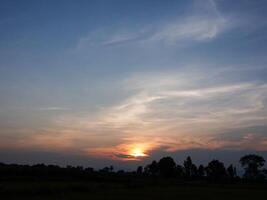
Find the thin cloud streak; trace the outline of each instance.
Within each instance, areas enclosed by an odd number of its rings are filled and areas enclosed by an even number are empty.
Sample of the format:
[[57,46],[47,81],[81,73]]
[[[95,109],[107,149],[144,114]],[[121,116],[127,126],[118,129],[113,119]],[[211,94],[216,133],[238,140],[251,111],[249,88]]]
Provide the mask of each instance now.
[[131,43],[135,43],[143,45],[146,45],[154,43],[162,42],[168,45],[183,44],[193,42],[203,42],[211,40],[215,38],[220,34],[228,29],[233,25],[229,22],[232,21],[222,16],[218,10],[214,1],[204,1],[198,6],[194,6],[197,8],[192,8],[193,12],[189,15],[182,18],[175,19],[170,22],[163,22],[146,27],[138,30],[116,31],[108,31],[106,30],[91,32],[88,36],[80,38],[76,46],[75,50],[80,50],[89,46],[104,46],[126,44]]
[[66,111],[70,109],[68,108],[62,107],[53,106],[49,107],[41,107],[36,110],[45,111]]
[[217,19],[195,16],[197,17],[191,17],[182,21],[166,25],[166,26],[161,29],[161,31],[155,32],[149,39],[149,41],[164,41],[168,44],[177,44],[175,43],[186,41],[186,42],[195,41],[199,42],[204,41],[206,41],[214,39],[217,35],[221,33],[226,25],[226,21],[223,19]]

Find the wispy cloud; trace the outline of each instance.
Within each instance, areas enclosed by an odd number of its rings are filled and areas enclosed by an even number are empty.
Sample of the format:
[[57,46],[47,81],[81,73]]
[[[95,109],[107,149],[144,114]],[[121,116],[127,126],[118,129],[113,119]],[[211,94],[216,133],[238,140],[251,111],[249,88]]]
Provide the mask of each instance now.
[[87,36],[79,39],[77,44],[76,49],[80,49],[84,47],[93,46],[120,45],[119,44],[133,43],[132,42],[141,44],[146,43],[163,42],[171,45],[179,43],[194,42],[208,41],[214,39],[221,33],[227,29],[230,25],[230,21],[221,14],[218,10],[214,1],[201,1],[200,5],[193,4],[192,8],[187,16],[178,17],[172,20],[164,21],[135,30],[115,30],[117,31],[110,30],[96,31],[91,33]]
[[183,20],[168,24],[163,27],[158,31],[151,35],[152,36],[148,39],[151,41],[164,41],[168,43],[169,44],[175,44],[178,42],[184,41],[185,42],[196,41],[200,42],[201,41],[205,41],[213,39],[224,30],[225,26],[227,25],[225,20],[222,18],[217,18],[193,16],[194,17],[189,17]]
[[[132,123],[142,125],[145,127],[154,127],[156,122],[157,124],[162,123],[161,126],[172,126],[173,122],[177,120],[177,124],[188,126],[187,123],[191,124],[196,124],[204,122],[209,123],[211,127],[215,122],[220,123],[238,124],[239,126],[246,125],[247,117],[249,117],[250,121],[261,121],[259,113],[262,109],[264,105],[263,99],[265,98],[266,92],[266,86],[264,85],[253,83],[243,83],[231,85],[227,85],[212,87],[197,89],[189,89],[185,90],[179,87],[180,80],[173,85],[168,86],[155,83],[153,88],[144,86],[138,93],[128,99],[120,105],[113,107],[110,113],[106,113],[105,116],[107,123],[114,124],[117,128],[120,124],[123,127]],[[235,122],[231,122],[234,118],[239,115],[239,117]],[[156,78],[161,81],[161,76]],[[238,98],[242,95],[243,99]],[[166,125],[169,121],[170,123]]]
[[[54,121],[57,128],[46,131],[46,134],[33,134],[31,139],[27,139],[20,142],[22,146],[28,144],[45,148],[51,148],[47,144],[65,149],[69,149],[90,155],[100,155],[116,159],[135,159],[128,154],[133,145],[141,145],[148,154],[157,149],[168,151],[173,151],[196,148],[211,149],[239,149],[248,148],[260,150],[265,150],[264,145],[266,141],[266,136],[257,134],[248,128],[266,125],[267,119],[267,85],[263,83],[250,81],[244,82],[217,82],[218,78],[231,72],[216,70],[217,73],[211,71],[212,79],[205,73],[194,73],[184,70],[182,74],[178,72],[137,74],[122,80],[122,85],[126,85],[129,93],[128,97],[95,113],[87,114],[63,114]],[[230,132],[243,128],[245,132],[238,136],[236,141],[231,139],[232,135]],[[221,134],[227,130],[230,130],[222,139]],[[202,81],[210,79],[209,85]],[[64,146],[55,144],[63,142]]]
[[41,107],[36,110],[45,111],[65,111],[70,110],[68,108],[64,107],[50,106],[52,107]]
[[[76,45],[76,50],[78,50],[89,47],[102,46],[108,46],[129,43],[142,40],[147,33],[147,29],[143,29],[145,30],[121,31],[117,32],[104,30],[98,30],[90,33],[90,34],[79,39],[77,44]],[[112,32],[110,33],[106,34],[108,33],[106,32]]]

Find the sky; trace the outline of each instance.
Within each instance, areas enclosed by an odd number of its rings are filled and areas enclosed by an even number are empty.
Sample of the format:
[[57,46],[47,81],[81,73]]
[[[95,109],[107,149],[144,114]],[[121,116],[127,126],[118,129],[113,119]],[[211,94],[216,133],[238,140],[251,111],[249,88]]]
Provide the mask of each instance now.
[[166,0],[112,0],[78,0],[25,0],[0,0],[0,162],[15,163],[48,163],[64,165],[68,164],[101,167],[111,164],[118,168],[128,169],[171,154],[179,164],[188,154],[198,163],[206,163],[212,159],[220,159],[227,163],[237,163],[239,158],[246,153],[257,153],[267,158],[267,36],[267,2],[263,0]]

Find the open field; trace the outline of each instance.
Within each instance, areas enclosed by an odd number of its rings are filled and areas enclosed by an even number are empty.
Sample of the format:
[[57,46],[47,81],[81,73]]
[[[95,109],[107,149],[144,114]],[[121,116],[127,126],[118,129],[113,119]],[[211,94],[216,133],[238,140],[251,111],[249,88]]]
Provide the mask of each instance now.
[[267,195],[267,191],[266,186],[233,185],[217,185],[207,184],[201,185],[179,184],[151,184],[145,185],[141,183],[135,183],[127,182],[123,183],[109,182],[72,181],[37,181],[30,180],[26,181],[4,181],[0,182],[0,199],[29,199],[27,200],[35,199],[68,199],[72,200],[81,199],[146,199],[186,199],[211,200],[215,199],[221,200],[254,199],[264,199]]

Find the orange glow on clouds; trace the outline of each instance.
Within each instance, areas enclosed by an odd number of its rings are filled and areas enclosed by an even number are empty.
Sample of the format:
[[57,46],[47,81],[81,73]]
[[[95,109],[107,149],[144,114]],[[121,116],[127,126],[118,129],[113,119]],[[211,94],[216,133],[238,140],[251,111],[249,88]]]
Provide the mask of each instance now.
[[141,160],[147,157],[149,157],[149,152],[153,151],[156,147],[156,145],[151,143],[134,143],[132,144],[121,144],[114,147],[93,148],[86,149],[86,153],[92,156],[100,157],[104,157],[116,160],[131,161],[131,160],[136,161]]

